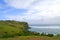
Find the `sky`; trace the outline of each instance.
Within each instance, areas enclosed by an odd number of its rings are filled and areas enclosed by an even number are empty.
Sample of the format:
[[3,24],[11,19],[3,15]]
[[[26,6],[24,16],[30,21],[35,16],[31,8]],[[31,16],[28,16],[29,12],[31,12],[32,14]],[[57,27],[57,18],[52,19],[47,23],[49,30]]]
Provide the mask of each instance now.
[[10,20],[23,21],[28,22],[30,24],[60,24],[60,0],[0,0],[0,20]]

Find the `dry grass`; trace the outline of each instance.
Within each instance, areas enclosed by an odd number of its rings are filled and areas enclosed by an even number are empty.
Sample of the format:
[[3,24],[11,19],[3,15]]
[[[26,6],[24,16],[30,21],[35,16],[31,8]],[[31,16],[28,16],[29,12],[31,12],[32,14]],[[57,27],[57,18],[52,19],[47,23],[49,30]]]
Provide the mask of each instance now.
[[41,36],[19,36],[21,37],[9,38],[0,38],[0,40],[60,40],[60,37],[53,37]]

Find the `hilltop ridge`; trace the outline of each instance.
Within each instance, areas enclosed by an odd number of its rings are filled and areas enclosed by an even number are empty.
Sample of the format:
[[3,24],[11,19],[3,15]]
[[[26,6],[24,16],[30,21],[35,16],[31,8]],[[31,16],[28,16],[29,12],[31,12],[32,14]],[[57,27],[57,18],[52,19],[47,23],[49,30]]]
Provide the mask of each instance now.
[[22,22],[11,20],[3,20],[5,21],[1,20],[0,21],[0,37],[6,37],[10,36],[8,37],[12,36],[23,35],[24,35],[24,32],[27,32],[29,27],[28,28],[28,23],[26,22]]

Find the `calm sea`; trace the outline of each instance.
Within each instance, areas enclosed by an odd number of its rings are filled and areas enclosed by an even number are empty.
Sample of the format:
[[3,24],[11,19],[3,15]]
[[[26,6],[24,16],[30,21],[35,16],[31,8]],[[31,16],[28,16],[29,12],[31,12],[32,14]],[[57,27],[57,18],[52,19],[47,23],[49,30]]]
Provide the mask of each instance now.
[[60,26],[29,26],[32,28],[28,30],[32,31],[39,32],[41,33],[44,32],[45,33],[56,34],[60,34]]

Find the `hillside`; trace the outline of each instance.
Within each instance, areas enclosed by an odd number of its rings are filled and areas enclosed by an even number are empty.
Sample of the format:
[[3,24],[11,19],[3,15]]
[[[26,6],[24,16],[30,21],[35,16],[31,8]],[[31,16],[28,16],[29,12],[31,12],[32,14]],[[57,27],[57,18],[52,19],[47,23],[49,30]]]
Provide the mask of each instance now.
[[18,36],[20,37],[8,38],[0,38],[0,40],[60,40],[60,36],[53,37],[41,36]]
[[28,31],[28,29],[29,27],[27,22],[23,22],[15,21],[11,20],[13,21],[9,20],[2,21],[0,19],[0,40],[60,40],[60,35],[59,37],[60,33],[58,36],[53,36],[53,34],[49,34],[47,35],[44,33],[40,34],[40,33]]
[[[41,34],[36,32],[32,32],[28,30],[29,29],[28,23],[26,22],[13,21],[13,20],[11,21],[11,20],[5,20],[5,21],[2,21],[0,20],[0,40],[5,40],[6,39],[6,40],[10,40],[10,38],[13,38],[11,40],[15,40],[15,38],[17,39],[18,38],[18,40],[22,39],[21,40],[25,40],[23,38],[25,38],[26,40],[30,40],[31,39],[32,40],[32,39],[35,39],[35,36],[37,36],[39,40],[40,40],[39,38],[43,36],[53,37],[53,34],[49,34],[47,35],[43,33]],[[26,36],[29,36],[29,37]],[[27,39],[30,38],[30,39]],[[39,37],[40,36],[40,37]],[[9,39],[8,39],[9,38]]]
[[19,36],[23,35],[25,34],[23,33],[28,31],[28,24],[26,22],[22,22],[14,21],[7,20],[5,21],[0,21],[0,37],[11,37],[16,36],[20,35]]

